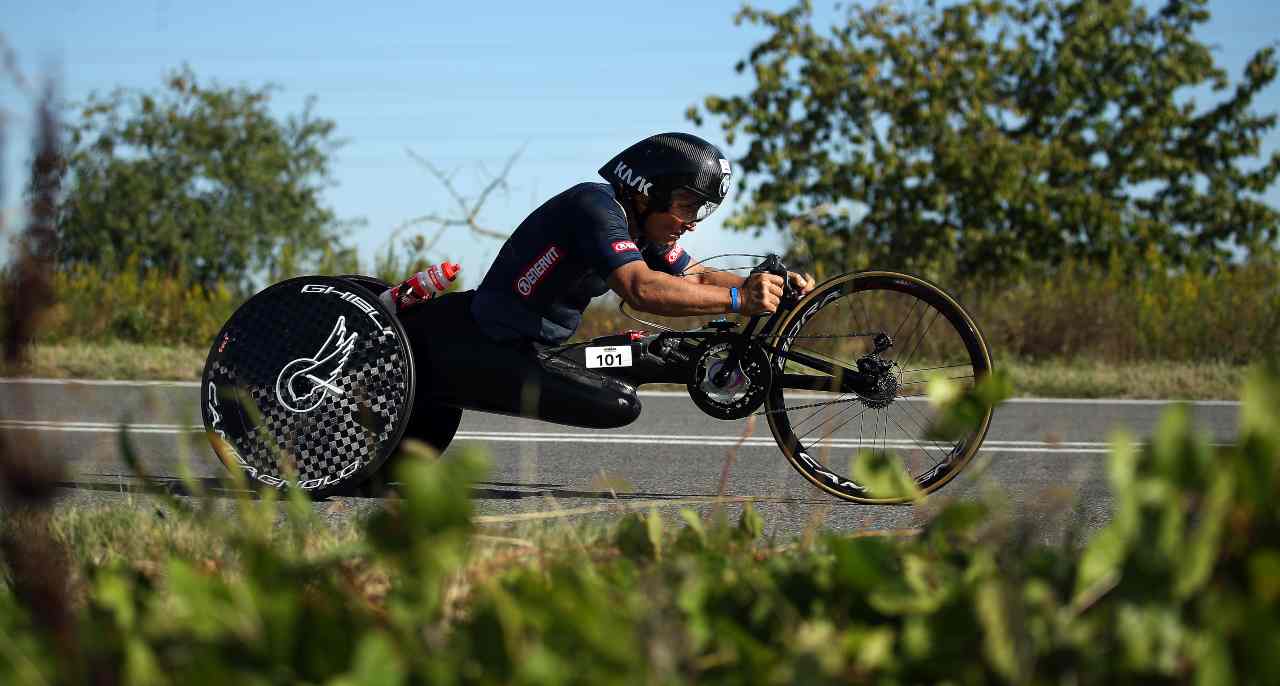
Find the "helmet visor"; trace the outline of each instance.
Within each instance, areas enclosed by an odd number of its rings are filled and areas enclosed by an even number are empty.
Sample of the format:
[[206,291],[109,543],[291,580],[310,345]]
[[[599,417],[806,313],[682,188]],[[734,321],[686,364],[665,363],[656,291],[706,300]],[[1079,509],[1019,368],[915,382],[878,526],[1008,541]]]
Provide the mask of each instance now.
[[706,218],[718,207],[718,203],[708,201],[703,197],[687,189],[681,188],[672,192],[670,212],[683,222],[690,223],[700,222]]

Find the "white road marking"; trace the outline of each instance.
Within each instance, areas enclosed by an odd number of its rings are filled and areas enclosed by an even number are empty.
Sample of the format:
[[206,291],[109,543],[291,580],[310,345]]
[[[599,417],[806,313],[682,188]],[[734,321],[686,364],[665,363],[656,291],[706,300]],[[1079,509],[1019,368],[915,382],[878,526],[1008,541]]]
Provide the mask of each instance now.
[[[730,434],[692,435],[642,434],[623,433],[459,431],[454,440],[485,442],[568,443],[701,446],[725,447],[739,445],[745,448],[778,448],[772,437],[742,437]],[[150,434],[169,435],[203,433],[205,428],[200,425],[166,424],[128,424],[101,422],[67,422],[32,420],[0,420],[0,429],[81,433],[119,433],[123,427],[131,434]],[[981,452],[1020,453],[1108,453],[1110,448],[1107,442],[1069,441],[1054,442],[987,439],[983,444]],[[916,447],[919,443],[903,439],[894,439],[864,442],[854,439],[834,439],[813,449],[856,449],[864,445],[879,445],[900,449]],[[940,447],[941,444],[930,443],[928,447]]]
[[[1203,406],[1240,406],[1240,401],[1221,400],[1164,399],[1057,398],[1014,398],[1004,402],[1019,404],[1073,404],[1096,405],[1162,405],[1186,403]],[[168,387],[198,388],[201,382],[187,381],[162,381],[71,379],[24,377],[0,378],[0,384],[19,385],[23,384],[38,385],[99,386]],[[637,393],[642,397],[689,397],[686,391],[666,391],[648,390]],[[804,394],[788,394],[788,398],[799,399],[818,399],[830,396],[826,394],[806,393]]]

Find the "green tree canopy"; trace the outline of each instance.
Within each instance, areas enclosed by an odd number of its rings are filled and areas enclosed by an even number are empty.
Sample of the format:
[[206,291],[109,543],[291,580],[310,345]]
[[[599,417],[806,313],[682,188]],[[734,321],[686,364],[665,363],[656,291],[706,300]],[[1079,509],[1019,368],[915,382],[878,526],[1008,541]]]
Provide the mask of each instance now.
[[204,285],[222,280],[245,286],[258,276],[286,271],[345,248],[335,247],[341,224],[320,199],[329,178],[329,154],[335,147],[333,121],[312,117],[310,99],[302,114],[278,121],[267,108],[273,88],[202,86],[188,67],[170,74],[160,92],[118,90],[103,99],[95,95],[79,107],[80,120],[70,125],[69,184],[59,212],[60,264],[92,263],[109,272],[128,268],[165,270]]
[[1260,143],[1276,122],[1276,113],[1258,114],[1251,107],[1255,95],[1277,77],[1274,46],[1254,53],[1235,87],[1192,31],[1209,17],[1204,0],[1171,0],[1153,14],[1129,0],[970,0],[948,4],[930,0],[916,11],[893,2],[853,8],[828,31],[814,27],[809,1],[778,14],[745,7],[736,18],[772,31],[736,68],[754,76],[755,87],[745,95],[708,97],[688,114],[698,124],[706,113],[718,117],[730,143],[740,134],[750,144],[741,165],[748,194],[728,223],[737,229],[776,227],[790,232],[795,256],[832,270],[875,264],[922,269],[949,267],[971,272],[1002,273],[1072,257],[1088,259],[1155,252],[1174,264],[1275,247],[1280,216],[1260,198],[1280,174],[1280,152],[1260,160]]

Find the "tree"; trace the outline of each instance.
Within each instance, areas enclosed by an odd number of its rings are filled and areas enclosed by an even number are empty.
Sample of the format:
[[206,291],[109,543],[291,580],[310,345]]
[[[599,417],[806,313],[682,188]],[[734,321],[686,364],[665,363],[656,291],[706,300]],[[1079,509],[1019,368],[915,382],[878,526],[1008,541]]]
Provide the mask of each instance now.
[[109,273],[125,268],[158,269],[187,276],[194,283],[206,285],[222,280],[246,286],[257,277],[350,249],[335,245],[341,224],[321,202],[321,193],[329,179],[329,154],[335,147],[332,121],[311,116],[311,99],[302,113],[279,122],[267,108],[272,88],[225,87],[201,85],[188,67],[170,74],[159,93],[119,90],[104,98],[93,96],[80,109],[80,122],[69,126],[71,149],[67,159],[70,185],[59,206],[59,263],[93,263]]
[[[772,30],[736,68],[754,75],[755,87],[745,95],[707,97],[687,115],[700,124],[705,113],[718,117],[730,143],[740,134],[750,143],[741,166],[749,196],[727,223],[736,229],[775,227],[790,231],[793,255],[825,271],[877,265],[999,274],[1071,258],[1096,259],[1155,251],[1173,265],[1275,248],[1280,216],[1260,199],[1280,172],[1280,152],[1258,161],[1262,137],[1276,125],[1276,113],[1258,114],[1250,109],[1254,96],[1277,77],[1274,46],[1254,53],[1235,89],[1192,30],[1208,18],[1204,0],[1170,0],[1152,15],[1129,0],[971,0],[943,4],[930,0],[913,12],[894,2],[849,9],[846,21],[825,33],[814,27],[808,0],[780,13],[743,8],[736,19]],[[1207,88],[1215,104],[1199,105]]]

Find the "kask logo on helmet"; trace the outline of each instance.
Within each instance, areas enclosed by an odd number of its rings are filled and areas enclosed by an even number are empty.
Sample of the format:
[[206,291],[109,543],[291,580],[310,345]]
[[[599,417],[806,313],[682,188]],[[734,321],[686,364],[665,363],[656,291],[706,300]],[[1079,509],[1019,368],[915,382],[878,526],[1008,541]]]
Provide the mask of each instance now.
[[642,176],[633,172],[625,163],[620,161],[615,168],[614,172],[620,181],[642,193],[648,197],[649,191],[653,184]]
[[555,244],[548,246],[538,258],[528,266],[515,283],[516,290],[523,297],[528,298],[541,281],[551,269],[561,258],[561,252]]

